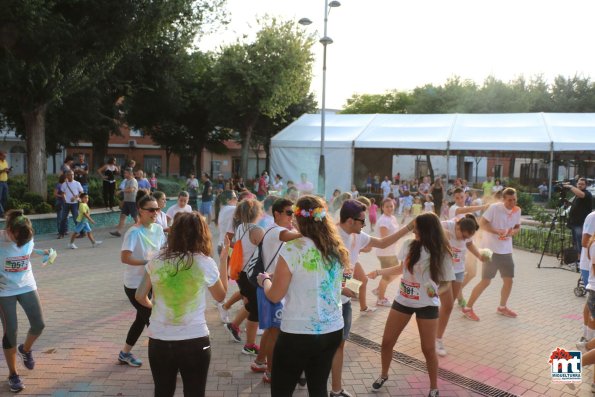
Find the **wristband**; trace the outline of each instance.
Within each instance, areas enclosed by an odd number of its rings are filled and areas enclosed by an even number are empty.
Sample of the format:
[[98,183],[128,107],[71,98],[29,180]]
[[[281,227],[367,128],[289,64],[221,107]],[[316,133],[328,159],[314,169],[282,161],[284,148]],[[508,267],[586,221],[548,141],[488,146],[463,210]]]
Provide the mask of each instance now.
[[265,277],[267,278],[264,278],[262,282],[262,283],[264,287],[264,282],[267,280],[271,281],[272,284],[272,281],[270,277]]

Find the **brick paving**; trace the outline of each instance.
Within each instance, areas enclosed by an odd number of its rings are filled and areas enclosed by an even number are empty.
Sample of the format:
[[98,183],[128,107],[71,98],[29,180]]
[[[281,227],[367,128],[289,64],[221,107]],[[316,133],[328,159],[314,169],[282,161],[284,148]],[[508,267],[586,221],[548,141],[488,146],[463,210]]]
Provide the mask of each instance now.
[[[60,255],[55,264],[44,268],[33,265],[45,314],[46,329],[35,346],[36,369],[29,371],[18,363],[26,388],[20,395],[51,396],[150,396],[154,392],[147,355],[147,337],[143,335],[134,351],[146,364],[139,368],[118,365],[117,356],[133,317],[133,310],[123,291],[122,266],[119,261],[120,239],[109,237],[105,228],[96,232],[98,238],[104,240],[103,247],[92,249],[88,240],[77,240],[78,250],[66,250],[66,240],[55,240],[42,236],[36,241],[39,248],[55,247]],[[516,320],[495,315],[501,283],[497,278],[476,304],[476,311],[482,321],[475,323],[463,318],[458,311],[454,312],[445,336],[448,357],[440,358],[440,367],[513,394],[527,396],[590,396],[592,369],[583,370],[584,383],[571,386],[551,383],[548,360],[551,351],[557,347],[572,349],[581,331],[583,298],[578,298],[572,293],[579,274],[553,269],[537,269],[538,254],[515,250],[517,276],[509,305],[520,314]],[[240,354],[241,345],[232,343],[220,323],[215,307],[211,304],[207,312],[213,347],[213,354],[207,387],[207,396],[270,396],[270,387],[262,384],[260,375],[251,373],[249,369],[250,357]],[[379,393],[370,394],[370,385],[379,373],[380,357],[377,352],[347,342],[344,376],[344,388],[356,396],[426,396],[430,385],[426,373],[393,362],[387,387]],[[379,308],[377,312],[361,316],[354,301],[354,318],[352,331],[375,342],[380,343],[388,308]],[[396,350],[423,361],[415,321],[411,321],[396,346]],[[439,379],[441,396],[472,396],[477,394],[445,380]],[[361,256],[364,267],[369,270],[377,268],[377,260],[372,252]],[[28,324],[23,312],[19,309],[19,341],[23,340]],[[0,386],[0,396],[11,394],[5,381]],[[545,257],[543,265],[556,265],[555,258]],[[2,378],[8,374],[3,358],[0,363]],[[396,284],[391,284],[387,296],[396,295]],[[307,396],[306,390],[297,390],[295,396]],[[179,381],[176,395],[182,395],[182,387]],[[369,292],[378,281],[370,281]],[[373,296],[369,293],[369,302],[373,303]]]

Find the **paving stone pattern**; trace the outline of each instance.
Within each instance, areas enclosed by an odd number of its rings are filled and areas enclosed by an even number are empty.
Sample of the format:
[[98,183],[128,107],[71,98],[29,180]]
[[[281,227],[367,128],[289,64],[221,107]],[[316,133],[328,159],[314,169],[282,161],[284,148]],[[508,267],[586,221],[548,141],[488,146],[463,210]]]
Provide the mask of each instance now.
[[[42,268],[35,262],[34,269],[44,310],[46,328],[35,347],[36,368],[30,372],[18,363],[26,388],[20,395],[69,396],[149,396],[153,394],[153,384],[147,357],[147,338],[144,334],[133,351],[145,364],[139,369],[117,364],[117,356],[135,314],[123,291],[122,268],[119,258],[121,239],[109,237],[106,229],[96,231],[97,238],[105,241],[103,246],[93,249],[87,239],[77,241],[78,250],[67,250],[65,240],[54,240],[47,236],[38,237],[37,246],[41,248],[54,247],[60,251],[56,264]],[[572,350],[581,332],[583,298],[578,298],[572,293],[579,274],[553,269],[537,269],[538,254],[515,250],[517,275],[509,306],[520,313],[517,319],[506,318],[495,314],[501,283],[497,278],[476,304],[476,312],[482,320],[476,323],[467,320],[455,309],[445,336],[445,344],[449,354],[440,360],[440,367],[516,395],[531,396],[590,396],[592,369],[583,370],[583,383],[572,386],[551,383],[548,360],[552,350],[558,347]],[[207,387],[207,396],[270,396],[270,388],[262,383],[260,375],[251,373],[249,369],[251,358],[240,353],[241,345],[230,341],[219,320],[215,306],[209,305],[207,318],[211,332],[213,353]],[[370,394],[370,386],[381,370],[379,353],[347,342],[344,372],[344,389],[357,396],[424,396],[428,394],[429,382],[427,373],[393,362],[386,386],[380,393]],[[352,331],[380,344],[388,308],[380,308],[374,313],[360,315],[355,300]],[[423,361],[415,321],[412,320],[396,345],[396,350]],[[440,378],[439,383],[441,396],[472,396],[477,394]],[[378,262],[373,252],[360,256],[366,270],[376,269]],[[23,340],[28,324],[24,313],[19,309],[19,343]],[[0,396],[11,394],[5,381],[0,386]],[[371,291],[378,281],[370,281],[368,296],[370,304],[374,303]],[[4,379],[7,375],[6,363],[1,359],[0,371]],[[394,297],[397,291],[396,284],[391,284],[387,296]],[[555,265],[555,258],[546,257],[543,265]],[[179,379],[176,396],[182,396],[182,385]],[[307,396],[306,390],[297,390],[295,396]]]

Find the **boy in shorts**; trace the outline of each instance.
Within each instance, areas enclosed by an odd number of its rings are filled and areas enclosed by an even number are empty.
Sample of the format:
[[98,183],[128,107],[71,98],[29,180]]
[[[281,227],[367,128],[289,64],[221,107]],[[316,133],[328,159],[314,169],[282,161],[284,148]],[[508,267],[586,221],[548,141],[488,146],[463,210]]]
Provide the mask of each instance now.
[[102,243],[102,241],[98,241],[94,239],[91,228],[89,222],[96,224],[93,220],[90,215],[90,210],[88,205],[89,197],[87,193],[82,193],[78,196],[80,197],[80,201],[78,209],[78,216],[76,220],[77,224],[76,223],[75,229],[71,237],[69,247],[71,249],[77,249],[78,247],[73,243],[79,233],[86,233],[88,237],[92,244],[92,247],[96,247]]

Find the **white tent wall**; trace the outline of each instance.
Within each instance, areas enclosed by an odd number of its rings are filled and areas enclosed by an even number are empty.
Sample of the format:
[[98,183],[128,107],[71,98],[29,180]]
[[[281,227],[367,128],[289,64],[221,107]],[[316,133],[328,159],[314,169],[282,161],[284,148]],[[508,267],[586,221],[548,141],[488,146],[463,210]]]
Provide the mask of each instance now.
[[[410,179],[415,177],[424,176],[416,172],[416,161],[426,162],[426,156],[400,155],[393,155],[392,170],[393,178],[399,171],[402,179]],[[470,183],[474,183],[476,175],[478,182],[483,182],[487,177],[487,157],[480,157],[476,158],[471,156],[466,156],[463,160],[467,163],[471,163],[472,169],[468,178]],[[432,155],[430,157],[435,176],[446,176],[447,172],[447,161],[446,156],[440,156]],[[451,175],[447,178],[451,180],[455,177],[457,161],[456,156],[450,156],[449,159],[450,166],[448,167]],[[478,163],[475,161],[479,159]]]

